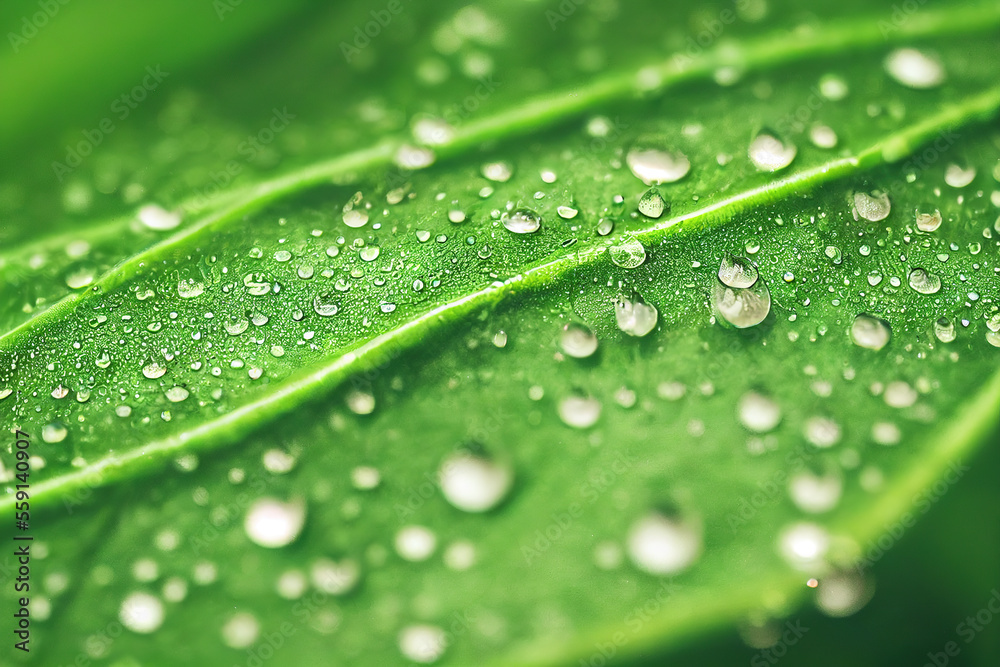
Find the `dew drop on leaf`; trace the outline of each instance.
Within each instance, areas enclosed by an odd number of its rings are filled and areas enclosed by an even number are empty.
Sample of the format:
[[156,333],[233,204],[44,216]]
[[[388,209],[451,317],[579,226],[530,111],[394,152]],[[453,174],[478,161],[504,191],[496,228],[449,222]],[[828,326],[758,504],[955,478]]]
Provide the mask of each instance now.
[[394,539],[394,546],[398,555],[405,560],[412,562],[420,562],[428,559],[433,554],[437,544],[437,538],[431,530],[423,526],[409,525],[398,530]]
[[156,596],[143,592],[133,592],[124,599],[119,610],[119,619],[124,627],[139,634],[148,634],[156,631],[162,624],[165,616],[163,604]]
[[795,145],[778,137],[775,133],[767,129],[762,129],[752,141],[748,149],[748,155],[751,161],[758,170],[766,172],[772,172],[780,170],[790,165],[797,153],[797,149]]
[[751,391],[743,395],[739,400],[737,406],[737,414],[741,424],[748,430],[754,433],[765,433],[771,431],[780,423],[782,415],[780,407],[774,400],[755,391]]
[[285,502],[269,497],[256,499],[248,508],[244,523],[244,529],[249,539],[260,546],[268,548],[278,548],[286,546],[297,538],[303,527],[306,514],[306,507],[304,502],[300,500]]
[[506,229],[512,232],[520,234],[531,233],[535,232],[540,228],[541,222],[541,218],[535,211],[526,208],[522,208],[509,212],[505,212],[501,218],[501,222]]
[[610,247],[609,252],[613,263],[622,268],[629,269],[635,268],[641,265],[646,259],[646,252],[642,243],[636,239],[626,239],[621,243]]
[[676,182],[685,176],[690,170],[691,165],[686,155],[677,151],[670,151],[653,148],[631,148],[626,157],[626,162],[634,175],[648,185]]
[[718,277],[721,282],[728,287],[745,289],[753,286],[758,281],[758,270],[747,258],[735,256],[727,255],[723,257],[718,273]]
[[887,73],[900,84],[915,89],[925,89],[939,86],[945,79],[945,70],[938,60],[916,49],[910,48],[901,48],[893,51],[885,58],[884,65]]
[[934,294],[940,291],[942,284],[940,277],[934,274],[928,272],[922,268],[913,268],[908,275],[908,282],[910,287],[915,291],[921,294],[928,295]]
[[560,348],[568,355],[575,358],[585,358],[591,356],[598,348],[598,339],[591,329],[582,323],[573,322],[564,326],[560,338]]
[[640,198],[637,205],[637,210],[642,214],[650,218],[656,219],[662,216],[669,206],[656,187],[652,187],[644,193]]
[[510,466],[483,455],[466,450],[462,450],[446,458],[441,464],[438,470],[438,482],[445,499],[456,508],[468,512],[485,512],[497,506],[506,496],[513,482],[513,474]]
[[441,628],[430,625],[421,624],[407,626],[399,633],[398,642],[400,651],[405,659],[422,664],[427,664],[435,662],[441,658],[445,651],[447,643],[447,636]]
[[655,328],[658,320],[658,312],[655,307],[644,302],[637,296],[630,298],[620,295],[614,302],[616,322],[620,330],[629,335],[639,337],[645,336]]
[[602,407],[600,401],[593,397],[581,395],[571,395],[564,398],[559,402],[558,411],[561,420],[567,425],[574,428],[584,429],[593,426],[600,416]]
[[853,343],[857,346],[877,351],[882,349],[889,342],[891,331],[889,324],[883,320],[866,314],[860,314],[855,317],[850,329],[850,337]]
[[627,540],[627,552],[634,565],[644,572],[655,575],[668,575],[684,570],[696,561],[702,550],[702,538],[700,528],[694,523],[667,516],[659,512],[652,512],[634,522],[630,528]]

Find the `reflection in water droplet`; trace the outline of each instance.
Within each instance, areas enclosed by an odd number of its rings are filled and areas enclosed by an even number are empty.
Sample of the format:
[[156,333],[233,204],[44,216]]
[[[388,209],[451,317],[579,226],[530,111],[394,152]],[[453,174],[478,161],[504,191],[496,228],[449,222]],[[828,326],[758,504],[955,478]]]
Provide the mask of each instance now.
[[289,544],[297,538],[303,528],[306,512],[305,502],[298,500],[284,502],[267,496],[256,500],[249,506],[244,523],[244,529],[250,540],[265,548],[279,548]]
[[609,251],[613,263],[622,268],[631,269],[639,266],[646,260],[646,252],[642,243],[635,239],[627,239],[620,244],[612,246]]
[[884,320],[865,314],[860,314],[855,317],[850,329],[850,336],[853,343],[861,347],[877,351],[882,349],[890,341],[891,331],[889,324]]
[[780,170],[788,166],[793,160],[797,153],[796,145],[781,139],[770,130],[764,129],[752,141],[748,150],[748,156],[758,170],[772,172]]
[[889,214],[891,210],[891,203],[887,194],[880,191],[876,190],[869,193],[859,191],[854,193],[852,197],[852,213],[855,220],[863,219],[875,222],[885,219]]
[[560,339],[560,346],[565,353],[570,356],[576,358],[585,358],[591,356],[596,350],[598,346],[598,340],[596,336],[589,327],[581,323],[572,322],[564,326]]
[[942,222],[942,216],[940,210],[936,209],[932,212],[922,212],[918,209],[915,214],[915,222],[918,229],[923,232],[932,232],[938,229]]
[[638,337],[645,336],[655,328],[658,318],[658,312],[655,307],[642,301],[637,295],[630,299],[620,295],[614,302],[616,321],[620,330],[629,335]]
[[909,273],[908,280],[910,287],[916,292],[927,295],[934,294],[940,291],[942,285],[940,277],[934,274],[928,273],[925,269],[919,268],[914,268]]
[[541,218],[535,211],[526,208],[522,208],[511,212],[505,212],[501,218],[501,222],[506,229],[512,232],[520,234],[531,233],[535,232],[540,228],[541,222]]
[[198,282],[193,279],[184,279],[179,282],[177,287],[178,297],[186,299],[194,298],[201,295],[205,289],[204,283]]
[[681,521],[658,512],[652,512],[634,523],[630,528],[627,543],[627,550],[630,558],[637,568],[654,575],[668,575],[684,570],[696,561],[702,550],[702,539],[700,527],[691,522]]
[[506,496],[513,482],[513,475],[510,467],[484,455],[477,454],[467,450],[461,450],[446,458],[441,464],[438,470],[438,481],[445,499],[456,508],[468,512],[485,512],[497,506]]
[[637,205],[637,210],[642,214],[650,218],[660,218],[669,206],[656,187],[652,187],[643,194],[640,198]]
[[157,361],[152,361],[143,367],[142,372],[145,377],[149,379],[156,379],[162,377],[166,372],[166,367],[161,365]]
[[771,300],[769,290],[763,278],[758,278],[753,287],[742,289],[729,287],[716,280],[713,291],[713,303],[716,311],[722,320],[737,328],[746,328],[758,325],[766,318],[770,311]]
[[934,332],[937,339],[943,343],[949,343],[955,340],[956,336],[956,329],[954,323],[943,316],[934,322]]
[[758,281],[758,270],[747,258],[735,256],[727,255],[723,257],[718,273],[718,277],[721,282],[728,287],[745,289],[753,286]]
[[674,182],[684,177],[690,170],[690,162],[684,154],[676,151],[668,151],[652,148],[644,149],[632,148],[626,156],[626,162],[634,175],[648,185]]

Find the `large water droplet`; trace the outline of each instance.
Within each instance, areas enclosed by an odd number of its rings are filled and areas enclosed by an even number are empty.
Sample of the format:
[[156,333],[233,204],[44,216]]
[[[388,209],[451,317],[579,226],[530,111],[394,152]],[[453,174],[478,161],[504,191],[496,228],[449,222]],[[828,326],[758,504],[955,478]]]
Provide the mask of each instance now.
[[852,200],[852,213],[855,220],[863,219],[875,222],[885,219],[889,214],[891,210],[891,203],[887,194],[881,191],[876,190],[869,193],[861,191],[853,193]]
[[640,266],[646,260],[646,252],[642,243],[635,239],[626,239],[620,244],[612,246],[609,251],[613,263],[623,268],[630,269]]
[[335,315],[339,312],[339,304],[335,301],[336,294],[326,292],[316,296],[313,300],[313,309],[319,316],[328,317]]
[[650,218],[656,219],[662,216],[669,206],[656,187],[652,187],[644,193],[640,198],[637,205],[637,210],[642,214]]
[[926,295],[934,294],[940,291],[942,285],[940,277],[921,268],[915,268],[910,271],[908,278],[909,286],[916,292]]
[[306,512],[305,502],[298,500],[285,502],[269,497],[263,497],[254,501],[248,509],[244,523],[244,528],[247,535],[254,543],[266,548],[278,548],[288,545],[297,538],[303,528]]
[[945,78],[945,71],[939,60],[912,48],[901,48],[893,51],[885,58],[884,65],[887,73],[900,84],[915,89],[925,89],[935,87],[941,84]]
[[444,459],[438,471],[438,481],[443,494],[448,502],[458,509],[468,512],[485,512],[495,507],[504,499],[512,484],[513,476],[511,467],[484,455],[465,450],[461,450]]
[[409,625],[401,631],[398,639],[399,649],[405,659],[418,663],[425,664],[436,662],[444,654],[447,644],[447,634],[440,628],[433,625]]
[[428,559],[433,553],[437,544],[437,539],[434,533],[425,526],[411,525],[402,527],[395,535],[394,544],[396,551],[403,559],[413,562],[420,562]]
[[166,372],[167,368],[156,361],[151,361],[143,367],[142,372],[145,377],[149,379],[156,379],[162,377]]
[[627,550],[632,562],[640,569],[653,575],[668,575],[684,570],[696,561],[702,550],[702,539],[700,527],[691,522],[685,522],[673,517],[669,517],[659,512],[652,512],[634,523],[630,529],[627,541]]
[[600,416],[602,407],[600,401],[593,397],[581,395],[571,395],[562,399],[557,407],[560,418],[566,425],[576,428],[584,429],[593,426]]
[[821,565],[829,546],[829,536],[823,528],[813,523],[801,522],[786,527],[782,532],[779,539],[779,551],[784,558],[792,567],[802,570],[809,570]]
[[943,343],[949,343],[955,340],[956,336],[956,329],[954,323],[945,317],[941,317],[934,322],[934,333],[937,339]]
[[535,232],[540,228],[541,222],[541,218],[535,211],[525,208],[521,208],[510,212],[506,212],[502,215],[501,222],[506,229],[512,232],[520,234],[531,233]]
[[124,599],[119,610],[119,619],[124,627],[139,634],[148,634],[154,632],[161,626],[164,619],[164,610],[162,602],[154,596],[144,592],[134,592]]
[[654,148],[632,148],[626,156],[626,162],[634,175],[648,185],[674,182],[684,177],[689,171],[691,166],[687,157],[682,153],[675,151],[667,151]]
[[942,216],[940,210],[936,209],[932,212],[922,212],[918,209],[915,213],[915,222],[918,229],[923,232],[933,232],[939,228],[942,222]]
[[744,257],[728,255],[723,257],[718,273],[718,278],[725,286],[743,289],[752,287],[758,281],[758,270],[749,260]]
[[751,391],[743,395],[739,400],[737,407],[737,414],[742,425],[750,431],[756,433],[764,433],[773,430],[779,423],[781,419],[781,410],[778,404],[770,398],[759,393]]
[[560,339],[560,346],[565,353],[570,356],[576,358],[585,358],[591,356],[596,350],[598,346],[598,339],[591,329],[582,323],[573,322],[564,326]]
[[853,343],[861,347],[878,351],[882,349],[890,340],[891,331],[888,323],[881,319],[865,314],[860,314],[855,317],[850,329],[850,336]]
[[141,207],[138,212],[138,218],[141,224],[151,230],[162,231],[173,229],[179,226],[181,221],[181,217],[179,213],[172,213],[155,204],[149,204]]
[[788,166],[797,154],[797,148],[793,143],[783,140],[770,130],[764,129],[753,139],[748,149],[748,156],[758,170],[772,172],[780,170]]
[[639,297],[635,296],[631,299],[620,295],[614,302],[616,321],[620,330],[629,335],[638,337],[645,336],[655,328],[658,318],[658,310],[653,306],[646,303]]
[[716,281],[713,291],[713,301],[716,312],[726,322],[737,328],[746,328],[757,325],[764,321],[770,311],[771,302],[769,290],[763,278],[759,278],[752,287],[744,289],[728,287],[720,281]]

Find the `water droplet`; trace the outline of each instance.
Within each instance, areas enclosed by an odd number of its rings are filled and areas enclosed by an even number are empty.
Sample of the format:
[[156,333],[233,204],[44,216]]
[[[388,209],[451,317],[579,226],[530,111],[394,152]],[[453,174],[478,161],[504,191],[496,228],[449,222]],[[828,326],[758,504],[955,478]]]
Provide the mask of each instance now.
[[438,471],[438,481],[445,499],[456,508],[468,512],[484,512],[494,508],[505,498],[513,482],[513,474],[510,466],[483,455],[467,450],[461,450],[446,458],[441,464]]
[[853,343],[861,347],[877,351],[882,349],[890,341],[891,331],[889,324],[884,320],[865,314],[860,314],[855,317],[850,329],[850,336]]
[[942,285],[940,277],[934,274],[928,273],[925,269],[919,268],[914,268],[909,273],[908,280],[910,287],[916,292],[927,295],[934,294],[940,291]]
[[402,630],[398,639],[399,648],[404,658],[417,663],[426,664],[435,662],[444,654],[447,643],[447,636],[441,628],[430,625],[410,625]]
[[617,245],[612,246],[609,251],[613,263],[620,267],[627,269],[635,268],[641,265],[646,259],[646,252],[642,243],[635,239],[630,238]]
[[369,215],[364,209],[352,209],[343,212],[343,220],[346,226],[353,228],[359,228],[364,226],[369,220]]
[[595,424],[600,416],[602,407],[600,401],[593,397],[576,394],[563,398],[558,405],[558,412],[561,420],[568,426],[581,429],[589,428]]
[[378,258],[380,251],[379,246],[366,246],[360,250],[359,255],[362,260],[369,262],[373,261]]
[[394,157],[394,162],[398,167],[409,170],[415,170],[425,168],[433,164],[436,158],[435,154],[431,149],[424,147],[417,147],[409,145],[404,145],[399,148]]
[[172,213],[155,204],[149,204],[141,207],[138,212],[138,219],[142,225],[149,229],[157,231],[164,231],[176,228],[180,225],[181,217],[180,213]]
[[351,470],[351,480],[354,487],[359,490],[370,490],[378,487],[381,480],[380,472],[376,468],[368,466],[358,466]]
[[810,129],[810,139],[814,145],[820,148],[829,149],[836,146],[838,138],[834,130],[828,126],[824,125],[813,125]]
[[164,619],[164,608],[160,600],[154,596],[144,592],[134,592],[124,599],[119,610],[119,618],[122,624],[131,631],[141,634],[148,634],[154,632],[161,626]]
[[44,426],[41,431],[42,440],[47,443],[55,443],[62,442],[67,436],[68,432],[65,426],[57,422],[53,422]]
[[886,387],[883,397],[887,405],[896,408],[904,408],[912,406],[917,400],[919,396],[917,391],[907,383],[903,381],[892,381]]
[[560,339],[560,346],[565,353],[574,358],[585,358],[591,356],[596,350],[598,346],[598,339],[591,329],[585,325],[581,323],[572,322],[564,326]]
[[784,558],[792,567],[802,570],[809,570],[821,565],[829,546],[829,536],[823,528],[815,524],[806,522],[801,522],[790,525],[783,530],[779,539],[779,550]]
[[433,553],[436,547],[437,541],[435,534],[429,529],[423,526],[412,525],[401,528],[396,534],[394,541],[395,550],[402,559],[412,562],[420,562],[428,559]]
[[889,214],[891,210],[891,203],[887,194],[881,191],[876,190],[869,193],[860,191],[853,193],[852,200],[852,213],[855,220],[862,219],[875,222],[885,219]]
[[780,423],[782,415],[780,407],[773,399],[756,392],[752,391],[743,395],[739,400],[737,407],[737,415],[742,425],[748,430],[755,433],[765,433],[771,431]]
[[725,286],[743,289],[752,287],[758,280],[758,270],[747,258],[735,256],[727,255],[723,257],[718,273],[718,278]]
[[332,293],[326,292],[315,297],[313,301],[313,310],[319,315],[323,317],[329,317],[335,315],[339,312],[339,305],[335,302],[336,295]]
[[899,83],[905,86],[916,89],[925,89],[935,87],[941,84],[945,78],[944,68],[938,60],[912,48],[900,48],[891,52],[884,61],[884,65],[888,74]]
[[231,316],[223,320],[223,326],[227,333],[234,336],[244,333],[249,327],[250,323],[248,319],[237,316]]
[[189,391],[183,387],[176,386],[167,390],[165,393],[167,399],[172,402],[181,402],[187,399],[189,395]]
[[762,129],[751,143],[748,150],[748,156],[758,170],[772,172],[780,170],[788,166],[796,156],[797,150],[796,146],[790,142],[783,140],[770,130]]
[[448,213],[448,217],[449,221],[456,224],[464,222],[466,220],[466,216],[465,212],[459,209],[451,209]]
[[96,276],[94,267],[88,265],[84,265],[66,275],[66,285],[72,289],[77,289],[85,287],[93,283]]
[[260,624],[254,615],[246,612],[240,612],[231,616],[223,626],[221,631],[223,642],[229,647],[235,649],[242,649],[251,646],[257,639],[260,633]]
[[493,337],[492,341],[495,347],[502,349],[506,346],[508,339],[508,334],[504,331],[498,331]]
[[841,430],[839,425],[831,419],[824,417],[815,416],[807,419],[804,426],[804,435],[808,442],[819,448],[828,448],[836,444],[841,439]]
[[339,563],[327,558],[319,558],[314,561],[310,568],[310,579],[315,587],[322,592],[337,596],[346,594],[355,588],[361,577],[361,571],[357,562],[349,558],[342,559]]
[[260,296],[267,295],[271,289],[271,283],[267,276],[261,273],[250,273],[245,276],[243,282],[249,294],[256,296]]
[[842,572],[825,577],[820,581],[817,591],[816,605],[823,614],[835,618],[842,618],[852,615],[864,607],[874,594],[874,586],[860,572]]
[[935,209],[932,213],[922,212],[918,209],[915,214],[915,222],[918,229],[923,232],[932,232],[938,229],[942,222],[942,216],[939,210]]
[[244,528],[249,539],[260,546],[268,548],[278,548],[286,546],[297,538],[303,527],[306,514],[305,502],[298,500],[284,502],[268,496],[256,500],[249,506],[244,523]]
[[626,162],[634,175],[648,185],[676,182],[685,176],[690,170],[690,162],[684,154],[677,151],[669,151],[653,148],[631,148],[626,157]]
[[877,422],[873,424],[871,432],[873,440],[878,444],[886,446],[890,446],[898,444],[901,439],[901,430],[897,425],[891,422]]
[[763,278],[759,278],[752,287],[743,289],[728,287],[720,281],[716,281],[713,292],[713,301],[716,312],[724,321],[737,328],[746,328],[758,325],[766,318],[770,311],[771,300],[769,290]]
[[508,162],[501,161],[487,163],[482,165],[481,172],[484,177],[491,181],[498,182],[507,182],[512,176],[513,171],[512,167]]
[[540,228],[541,222],[541,218],[535,211],[525,208],[517,209],[512,212],[505,212],[501,218],[501,222],[506,229],[512,232],[520,234],[531,233],[535,232]]
[[572,219],[576,217],[579,211],[575,208],[568,206],[565,205],[557,207],[557,213],[561,218],[566,219]]
[[669,206],[656,187],[652,187],[643,194],[638,201],[637,208],[640,213],[648,217],[656,219],[662,216]]
[[655,328],[658,320],[658,310],[653,306],[646,303],[637,295],[630,299],[620,295],[614,302],[616,321],[619,329],[629,335],[638,337],[645,336]]
[[630,529],[627,542],[627,550],[630,558],[637,568],[654,575],[668,575],[684,570],[695,562],[702,550],[702,539],[700,527],[691,522],[685,522],[658,512],[652,512],[633,523]]
[[142,372],[145,377],[149,379],[156,379],[162,377],[166,372],[166,367],[155,361],[152,361],[143,367]]
[[839,501],[842,493],[843,483],[841,475],[834,470],[821,475],[808,471],[800,471],[791,478],[789,485],[789,491],[792,501],[801,511],[812,514],[817,514],[829,511],[835,507]]
[[934,322],[934,333],[937,339],[943,343],[949,343],[955,340],[956,336],[956,329],[954,323],[944,317],[942,317]]
[[946,166],[944,177],[945,182],[950,186],[956,188],[961,188],[970,184],[975,178],[977,171],[974,167],[964,168],[956,163],[951,163]]
[[185,279],[180,281],[177,286],[177,290],[179,298],[190,299],[199,296],[205,291],[205,284],[191,279]]
[[371,393],[360,390],[353,390],[346,396],[346,403],[349,409],[354,413],[360,415],[364,415],[371,414],[375,408],[375,398]]
[[454,571],[464,571],[469,569],[475,564],[477,557],[475,546],[471,542],[464,540],[460,540],[453,543],[446,548],[443,554],[443,559],[445,566]]
[[417,143],[433,146],[441,145],[447,143],[453,139],[455,131],[451,124],[445,120],[440,118],[424,116],[418,119],[413,123],[412,130],[414,138]]

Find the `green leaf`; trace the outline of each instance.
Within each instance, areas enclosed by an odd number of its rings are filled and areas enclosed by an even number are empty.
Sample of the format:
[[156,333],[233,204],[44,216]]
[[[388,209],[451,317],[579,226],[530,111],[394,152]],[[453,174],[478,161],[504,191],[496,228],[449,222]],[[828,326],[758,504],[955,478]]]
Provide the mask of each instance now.
[[[752,645],[806,601],[835,616],[865,603],[890,527],[926,512],[983,442],[1000,405],[996,290],[1000,195],[996,29],[1000,10],[993,2],[896,16],[846,6],[803,23],[799,14],[719,13],[723,36],[692,50],[714,13],[668,30],[582,7],[555,31],[574,58],[552,51],[549,20],[536,6],[462,10],[454,6],[335,10],[275,33],[276,46],[246,69],[236,63],[177,83],[121,127],[53,196],[47,148],[22,174],[5,172],[0,206],[11,222],[0,225],[0,408],[12,428],[32,436],[33,649],[10,659],[69,665],[79,655],[113,664],[238,663],[280,655],[284,663],[390,664],[437,657],[451,664],[586,664],[671,651],[701,635],[742,624]],[[338,79],[351,103],[332,110],[323,59],[342,58],[346,15],[359,26],[383,16],[378,38]],[[607,68],[588,48],[601,21],[635,35]],[[5,517],[15,512],[16,450],[13,437],[2,452]],[[720,267],[734,262],[758,278],[742,283],[720,280]],[[394,68],[392,44],[408,54]]]

